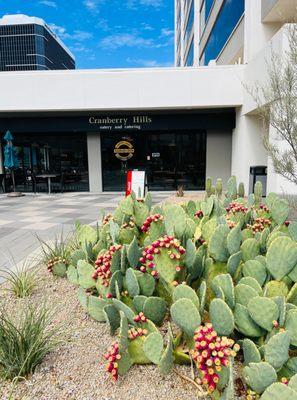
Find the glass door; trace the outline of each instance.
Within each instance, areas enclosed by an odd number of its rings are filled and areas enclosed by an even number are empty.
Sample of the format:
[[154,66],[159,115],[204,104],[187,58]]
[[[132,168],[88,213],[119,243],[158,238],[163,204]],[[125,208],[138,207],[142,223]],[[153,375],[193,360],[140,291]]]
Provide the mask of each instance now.
[[146,137],[142,134],[130,134],[122,134],[102,135],[101,140],[101,144],[102,164],[103,170],[102,174],[103,178],[103,187],[104,191],[124,191],[126,186],[126,171],[132,169],[146,170],[146,156],[147,152],[146,147]]
[[101,140],[103,187],[103,191],[124,191],[126,184],[126,172],[130,169],[136,169],[147,171],[149,190],[165,190],[172,191],[181,186],[188,190],[195,190],[204,189],[205,183],[206,155],[206,131],[186,131],[188,132],[160,133],[107,134],[102,135]]
[[148,180],[149,188],[153,190],[176,190],[179,186],[183,186],[186,190],[195,190],[204,189],[205,183],[206,155],[206,131],[196,132],[182,132],[165,134],[161,133],[151,134],[148,140]]

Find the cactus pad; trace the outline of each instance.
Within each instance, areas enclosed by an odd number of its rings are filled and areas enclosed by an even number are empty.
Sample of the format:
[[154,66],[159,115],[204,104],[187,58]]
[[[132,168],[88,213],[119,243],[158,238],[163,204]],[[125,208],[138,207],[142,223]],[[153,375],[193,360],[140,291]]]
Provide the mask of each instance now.
[[294,267],[297,263],[297,245],[289,237],[285,236],[281,236],[274,239],[268,249],[266,257],[267,261],[267,268],[271,274],[276,280],[280,280],[289,273]]
[[295,304],[293,305],[297,306],[297,283],[295,283],[288,294],[287,299],[286,299],[288,303]]
[[292,309],[287,312],[286,320],[285,325],[285,329],[289,332],[290,336],[290,341],[293,346],[297,346],[297,310]]
[[240,304],[236,304],[234,311],[234,315],[235,323],[236,328],[239,332],[248,337],[259,337],[263,335],[265,331],[258,325],[256,324],[249,314],[247,308]]
[[190,300],[191,300],[198,310],[200,305],[199,299],[196,293],[190,286],[184,285],[179,285],[174,289],[172,299],[173,297],[173,302],[174,302],[182,298],[187,298]]
[[267,297],[283,296],[285,297],[287,296],[289,291],[288,287],[284,282],[280,281],[270,281],[265,285],[264,294]]
[[106,305],[108,305],[108,301],[104,299],[102,299],[98,297],[93,296],[89,296],[88,298],[88,302],[87,311],[89,315],[97,321],[100,322],[105,322],[106,320],[105,315],[103,310]]
[[251,299],[248,303],[247,308],[250,315],[253,320],[260,326],[270,332],[274,325],[274,321],[277,321],[279,317],[279,309],[275,302],[269,298],[268,298],[258,296]]
[[164,299],[157,297],[148,297],[144,304],[143,313],[144,311],[145,316],[155,323],[155,324],[160,325],[162,324],[166,313],[167,307],[167,305]]
[[260,400],[293,400],[297,399],[297,393],[291,387],[287,386],[282,383],[278,382],[279,383],[274,383],[267,388],[261,397]]
[[143,312],[144,304],[147,299],[147,297],[142,295],[138,295],[140,296],[135,296],[133,300],[133,305],[137,313]]
[[257,363],[261,362],[261,356],[259,351],[257,347],[253,341],[247,338],[246,337],[243,341],[243,345],[242,345],[244,357],[244,365],[249,365],[252,361],[253,363]]
[[138,296],[140,293],[140,289],[137,277],[135,272],[132,268],[128,268],[126,272],[126,286],[130,296],[133,297]]
[[200,326],[201,322],[200,315],[196,307],[192,301],[188,299],[184,298],[178,300],[172,305],[170,310],[173,321],[189,336],[193,336],[195,330]]
[[265,346],[265,361],[274,367],[274,369],[278,371],[285,363],[288,360],[289,356],[290,336],[288,332],[280,332],[269,339]]
[[243,259],[246,263],[246,261],[255,259],[256,256],[259,255],[260,249],[260,245],[258,241],[257,243],[257,240],[253,238],[248,238],[243,242],[241,246],[242,256]]
[[263,393],[265,389],[273,383],[277,381],[277,377],[276,373],[274,369],[271,365],[266,362],[261,362],[259,363],[251,363],[243,369],[243,376],[245,381],[250,388],[254,391],[259,394]]
[[233,277],[234,277],[237,271],[241,261],[242,257],[242,252],[240,251],[236,253],[235,253],[229,257],[227,264],[227,270],[229,274]]
[[234,287],[232,279],[230,274],[220,274],[215,277],[212,281],[212,287],[214,288],[215,286],[220,288],[222,290],[226,302],[231,309],[233,309],[235,305],[235,298]]
[[267,276],[267,274],[265,266],[260,262],[256,260],[248,260],[250,261],[246,261],[242,269],[243,275],[246,277],[252,277],[256,279],[260,285],[261,286],[263,285],[266,280]]
[[263,294],[262,288],[259,284],[257,280],[252,277],[242,277],[238,283],[239,284],[243,284],[252,287],[258,294],[258,295],[262,296]]
[[230,308],[223,300],[219,299],[213,299],[210,304],[209,311],[210,316],[210,320],[216,332],[221,336],[230,336],[234,329],[234,319],[233,314]]
[[226,246],[226,241],[228,234],[230,231],[229,227],[226,225],[219,225],[215,230],[210,239],[209,244],[209,252],[210,254],[216,261],[221,262],[226,262],[228,259],[229,255],[228,250]]
[[92,276],[94,272],[94,269],[92,265],[83,260],[79,260],[77,265],[78,277],[79,284],[82,288],[87,289],[91,288],[95,286],[95,282]]
[[236,303],[246,306],[250,300],[251,299],[255,297],[258,297],[258,293],[250,286],[244,285],[246,284],[238,284],[235,288],[235,295]]
[[143,349],[148,359],[155,364],[159,364],[163,350],[164,343],[163,342],[163,338],[161,334],[157,332],[154,332],[147,336],[144,342]]

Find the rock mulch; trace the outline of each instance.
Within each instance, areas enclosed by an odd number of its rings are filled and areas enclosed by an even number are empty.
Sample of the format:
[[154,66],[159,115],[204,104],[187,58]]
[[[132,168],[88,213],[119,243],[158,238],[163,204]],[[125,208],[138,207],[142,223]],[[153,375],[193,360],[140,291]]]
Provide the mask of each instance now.
[[[9,399],[9,394],[11,390],[11,383],[0,380],[0,399],[6,400],[123,400],[127,399],[142,400],[197,400],[198,392],[196,388],[173,373],[167,377],[163,378],[155,366],[135,366],[115,384],[111,380],[105,370],[104,360],[102,356],[112,341],[108,327],[93,320],[83,311],[77,299],[77,288],[64,279],[55,278],[44,269],[37,272],[43,278],[28,301],[40,305],[44,300],[49,305],[57,308],[56,315],[56,324],[65,323],[64,342],[54,351],[46,356],[44,360],[36,369],[35,373],[25,381],[18,383],[13,393],[13,397]],[[17,300],[12,294],[3,291],[0,286],[0,301],[13,312],[23,300]],[[189,375],[189,367],[178,367],[184,374]]]

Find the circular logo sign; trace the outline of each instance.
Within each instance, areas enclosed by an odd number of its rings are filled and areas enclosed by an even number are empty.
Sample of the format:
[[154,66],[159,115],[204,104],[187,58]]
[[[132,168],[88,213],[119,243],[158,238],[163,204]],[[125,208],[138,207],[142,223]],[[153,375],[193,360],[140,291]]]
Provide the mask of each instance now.
[[131,158],[132,158],[134,154],[134,150],[133,146],[130,142],[126,141],[120,141],[115,145],[114,152],[115,156],[122,161],[126,161]]

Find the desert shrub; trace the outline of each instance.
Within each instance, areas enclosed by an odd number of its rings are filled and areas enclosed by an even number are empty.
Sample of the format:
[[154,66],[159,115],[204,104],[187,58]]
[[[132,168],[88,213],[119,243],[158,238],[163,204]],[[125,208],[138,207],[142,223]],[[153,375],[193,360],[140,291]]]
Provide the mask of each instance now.
[[0,371],[2,376],[6,379],[19,379],[25,377],[34,372],[37,365],[41,363],[46,354],[53,350],[61,340],[61,326],[53,325],[54,311],[45,305],[38,307],[33,306],[26,302],[18,307],[17,315],[12,316],[10,311],[3,307],[0,313]]
[[1,277],[5,279],[8,284],[5,289],[13,293],[17,297],[21,298],[25,297],[30,296],[36,287],[39,280],[36,269],[31,269],[27,261],[20,266],[16,266],[11,268],[13,269],[8,269],[1,271]]

